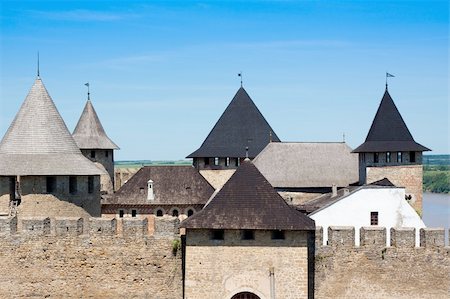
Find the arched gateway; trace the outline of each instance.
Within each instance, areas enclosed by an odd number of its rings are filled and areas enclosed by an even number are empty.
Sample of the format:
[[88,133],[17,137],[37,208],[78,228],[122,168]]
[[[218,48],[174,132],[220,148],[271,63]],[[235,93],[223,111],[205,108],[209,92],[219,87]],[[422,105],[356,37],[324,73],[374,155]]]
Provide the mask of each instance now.
[[252,293],[248,292],[242,292],[237,294],[236,294],[230,299],[259,299],[261,298]]

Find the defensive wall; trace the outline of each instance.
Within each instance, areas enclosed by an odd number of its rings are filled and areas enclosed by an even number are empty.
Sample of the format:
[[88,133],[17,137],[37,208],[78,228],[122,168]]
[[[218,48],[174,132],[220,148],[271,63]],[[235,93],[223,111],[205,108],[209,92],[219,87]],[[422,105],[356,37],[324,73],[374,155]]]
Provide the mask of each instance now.
[[450,298],[450,247],[445,247],[445,232],[443,228],[426,228],[420,230],[420,247],[415,247],[415,228],[408,228],[390,229],[390,240],[386,242],[386,229],[382,227],[363,227],[360,231],[360,246],[355,247],[355,231],[353,227],[328,227],[328,241],[326,246],[322,246],[323,230],[319,226],[316,230],[315,279],[315,298],[437,298]]
[[60,218],[52,219],[45,217],[20,218],[19,231],[17,217],[0,217],[0,262],[4,273],[0,278],[0,298],[16,298],[20,297],[33,298],[182,298],[181,253],[179,249],[180,240],[178,228],[179,220],[173,217],[162,217],[154,220],[154,231],[151,236],[148,232],[148,219],[123,219],[119,232],[117,220],[104,218],[90,218],[88,222],[80,218]]

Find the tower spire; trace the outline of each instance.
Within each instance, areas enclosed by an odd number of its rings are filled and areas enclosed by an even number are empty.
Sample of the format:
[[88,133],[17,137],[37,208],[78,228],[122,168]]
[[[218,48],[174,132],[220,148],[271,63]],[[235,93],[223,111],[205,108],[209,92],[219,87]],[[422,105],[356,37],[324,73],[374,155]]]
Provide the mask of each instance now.
[[39,50],[37,53],[37,77],[40,78],[40,67],[39,54]]
[[88,82],[84,84],[86,85],[84,86],[87,86],[88,92],[87,93],[89,102],[90,100],[90,95],[89,82]]

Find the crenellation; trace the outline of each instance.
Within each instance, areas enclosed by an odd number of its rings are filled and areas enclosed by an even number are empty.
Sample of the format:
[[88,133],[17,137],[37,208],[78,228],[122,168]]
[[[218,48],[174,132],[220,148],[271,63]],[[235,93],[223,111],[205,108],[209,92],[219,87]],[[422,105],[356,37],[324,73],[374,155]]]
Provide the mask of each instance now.
[[164,216],[162,217],[155,217],[154,228],[154,236],[157,237],[164,237],[178,235],[180,230],[179,228],[180,222],[178,218],[179,217]]
[[330,226],[328,229],[328,245],[335,247],[354,247],[355,245],[355,229],[354,227],[346,226]]
[[17,232],[17,218],[16,216],[12,217],[8,216],[8,217],[1,216],[3,217],[0,217],[0,236],[6,236],[14,234]]
[[84,223],[84,222],[83,218],[76,217],[62,218],[58,217],[56,218],[55,219],[55,231],[56,235],[60,236],[75,235],[79,235],[83,233]]
[[123,218],[122,221],[122,232],[124,237],[129,237],[144,236],[148,234],[148,219],[146,218]]
[[415,247],[416,239],[416,233],[415,228],[411,227],[412,228],[408,228],[404,227],[406,228],[391,228],[390,231],[390,239],[391,245],[392,247],[403,248],[413,248]]
[[423,247],[444,247],[445,243],[445,229],[443,228],[424,228],[420,229],[420,246]]
[[318,248],[322,246],[323,244],[323,227],[319,226],[316,226],[315,235],[315,248]]
[[361,227],[360,230],[360,246],[369,247],[377,247],[382,248],[386,247],[386,228],[384,227],[373,226],[371,227]]
[[23,218],[21,219],[22,227],[22,232],[23,232],[25,236],[42,236],[49,235],[51,231],[51,227],[50,218],[48,217],[26,217],[28,218]]
[[117,234],[117,220],[114,218],[90,218],[89,221],[89,232],[92,234],[115,235]]

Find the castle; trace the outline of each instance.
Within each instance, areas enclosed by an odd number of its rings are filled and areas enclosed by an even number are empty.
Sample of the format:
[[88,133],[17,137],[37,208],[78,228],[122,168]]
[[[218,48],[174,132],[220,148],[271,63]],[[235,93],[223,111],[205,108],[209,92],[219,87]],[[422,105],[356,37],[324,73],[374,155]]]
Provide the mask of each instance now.
[[[428,295],[434,298],[445,298],[450,288],[448,279],[450,251],[445,245],[444,229],[419,228],[417,237],[414,228],[382,228],[377,221],[358,228],[327,226],[326,233],[305,213],[313,195],[329,205],[339,201],[335,194],[352,195],[351,188],[385,189],[397,186],[406,191],[406,198],[417,211],[421,210],[421,153],[427,149],[414,141],[386,89],[365,143],[352,152],[346,144],[282,143],[242,86],[200,148],[189,156],[193,158],[193,166],[167,167],[143,167],[114,194],[113,150],[119,148],[107,136],[89,98],[75,130],[70,134],[39,76],[0,144],[0,196],[9,203],[8,213],[0,217],[0,234],[4,254],[1,259],[11,274],[3,282],[0,292],[1,296],[69,297],[73,296],[163,298],[327,298],[331,297],[418,298]],[[273,159],[294,160],[311,152],[315,162],[328,157],[322,165],[314,163],[303,170],[304,181],[297,176],[300,165],[290,169],[291,163],[271,165]],[[383,188],[364,187],[371,183],[381,184]],[[342,168],[348,170],[334,173],[330,170]],[[326,174],[315,178],[313,171]],[[67,269],[72,267],[77,270],[71,275]],[[32,201],[33,209],[24,209]]]

